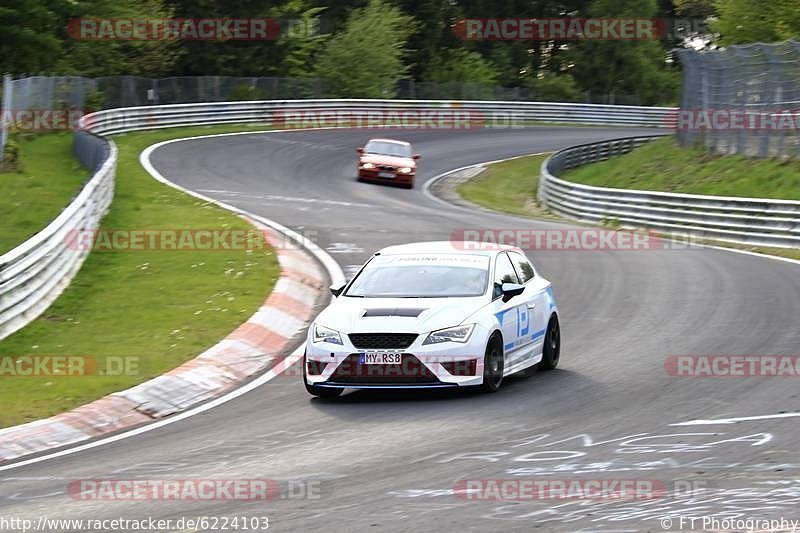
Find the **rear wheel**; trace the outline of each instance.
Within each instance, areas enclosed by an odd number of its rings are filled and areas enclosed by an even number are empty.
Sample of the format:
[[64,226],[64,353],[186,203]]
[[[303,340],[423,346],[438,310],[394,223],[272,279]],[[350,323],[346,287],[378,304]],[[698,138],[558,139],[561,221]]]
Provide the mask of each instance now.
[[538,364],[541,370],[550,370],[555,369],[558,365],[560,357],[560,326],[557,318],[554,314],[549,321],[545,336],[542,361]]
[[502,344],[498,336],[493,336],[490,340],[487,346],[484,361],[483,381],[482,386],[483,390],[487,392],[496,392],[502,384],[504,367],[504,360]]
[[344,389],[335,388],[319,387],[308,383],[306,371],[307,367],[305,354],[302,361],[303,367],[303,382],[308,393],[314,396],[322,398],[335,398],[341,395]]

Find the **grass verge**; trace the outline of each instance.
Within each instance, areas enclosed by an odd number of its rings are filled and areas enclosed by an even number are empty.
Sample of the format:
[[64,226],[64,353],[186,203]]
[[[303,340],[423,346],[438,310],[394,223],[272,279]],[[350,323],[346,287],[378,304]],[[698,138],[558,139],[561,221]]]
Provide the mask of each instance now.
[[[541,208],[536,201],[540,166],[547,155],[538,155],[518,158],[490,165],[480,174],[456,187],[456,191],[464,199],[478,205],[497,211],[526,217],[551,219],[556,218],[545,209]],[[700,242],[712,245],[750,251],[767,255],[771,255],[800,260],[800,250],[791,249],[753,246],[709,240],[701,240]],[[575,181],[574,174],[587,168],[614,162],[610,160],[577,169],[569,173],[565,178]],[[601,186],[623,187],[622,184],[608,185],[608,181],[615,181],[617,177],[611,177],[606,181],[593,176],[598,181],[589,184]],[[655,140],[639,150],[661,144],[663,140]]]
[[614,157],[606,161],[586,165],[566,172],[562,177],[567,180],[594,186],[687,193],[693,194],[800,200],[800,161],[794,160],[754,159],[733,155],[713,155],[701,147],[684,148],[678,145],[672,136],[652,141],[623,156]]
[[[68,355],[92,358],[102,370],[110,359],[138,362],[138,368],[122,375],[50,376],[20,377],[0,374],[0,427],[15,425],[61,412],[155,377],[198,355],[245,321],[263,302],[280,274],[277,259],[272,249],[255,250],[169,251],[93,251],[70,286],[42,316],[18,332],[0,342],[0,357],[15,360],[22,356]],[[106,229],[250,229],[249,224],[233,214],[154,181],[139,164],[138,156],[146,146],[164,140],[195,135],[264,129],[259,127],[230,125],[218,127],[193,127],[115,136],[119,151],[115,200],[102,225]]]
[[19,135],[14,138],[19,142],[21,166],[20,170],[0,173],[0,213],[2,213],[2,224],[0,228],[0,254],[7,252],[26,240],[42,229],[58,215],[80,189],[82,185],[87,179],[89,171],[80,165],[72,154],[72,136],[70,132],[36,135]]
[[456,187],[456,192],[466,200],[489,209],[524,216],[542,217],[547,213],[538,206],[536,199],[541,164],[548,155],[534,155],[514,159],[489,165],[482,173]]

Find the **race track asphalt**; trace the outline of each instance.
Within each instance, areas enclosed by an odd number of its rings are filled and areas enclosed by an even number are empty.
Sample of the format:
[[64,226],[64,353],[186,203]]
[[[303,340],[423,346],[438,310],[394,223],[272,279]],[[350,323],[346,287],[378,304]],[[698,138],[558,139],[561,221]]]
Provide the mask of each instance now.
[[[696,248],[652,251],[584,251],[530,250],[529,255],[543,275],[552,281],[560,305],[563,341],[561,365],[557,371],[508,379],[500,392],[490,395],[472,392],[351,392],[334,403],[310,398],[297,375],[280,377],[224,405],[163,428],[72,455],[0,472],[0,517],[92,519],[269,516],[270,529],[281,531],[438,531],[469,530],[648,531],[679,530],[679,517],[800,518],[800,419],[787,417],[714,424],[672,425],[690,421],[761,416],[800,411],[800,378],[713,378],[669,376],[663,364],[671,354],[800,354],[800,266],[720,250]],[[151,161],[162,174],[178,184],[277,221],[308,236],[326,249],[348,273],[377,249],[390,244],[427,240],[447,240],[457,229],[561,228],[565,225],[447,206],[423,193],[423,183],[439,173],[469,164],[647,132],[643,129],[536,127],[508,130],[384,132],[411,141],[422,155],[416,190],[355,182],[355,148],[377,133],[365,130],[298,131],[210,138],[173,143],[154,151]],[[286,497],[271,501],[79,501],[66,494],[68,482],[81,479],[253,479],[302,482],[319,497]],[[649,479],[681,493],[646,499],[475,501],[454,496],[451,490],[458,479]]]

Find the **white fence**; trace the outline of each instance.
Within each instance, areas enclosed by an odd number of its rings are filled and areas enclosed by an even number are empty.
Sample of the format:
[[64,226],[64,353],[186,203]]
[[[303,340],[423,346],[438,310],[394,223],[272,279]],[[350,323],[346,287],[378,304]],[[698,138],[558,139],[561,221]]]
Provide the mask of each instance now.
[[[100,136],[131,131],[193,125],[256,122],[272,125],[279,113],[310,111],[384,112],[388,110],[439,111],[468,111],[476,121],[472,126],[507,127],[512,122],[557,122],[581,124],[654,127],[667,126],[675,115],[675,109],[603,105],[526,102],[387,100],[290,100],[286,101],[254,101],[138,107],[107,110],[83,117],[82,124],[86,130]],[[37,317],[58,297],[80,268],[88,252],[70,244],[69,237],[79,230],[94,230],[112,201],[117,152],[113,144],[81,132],[76,134],[76,151],[88,166],[97,170],[68,207],[44,229],[27,241],[0,257],[0,340],[18,330]],[[96,161],[99,153],[103,160]]]
[[800,201],[776,200],[709,196],[597,187],[570,182],[556,176],[565,170],[625,153],[659,136],[646,136],[600,142],[573,147],[558,152],[543,162],[538,195],[540,201],[552,211],[568,218],[597,223],[614,222],[626,227],[643,228],[665,233],[688,234],[705,238],[752,245],[787,248],[800,248]]

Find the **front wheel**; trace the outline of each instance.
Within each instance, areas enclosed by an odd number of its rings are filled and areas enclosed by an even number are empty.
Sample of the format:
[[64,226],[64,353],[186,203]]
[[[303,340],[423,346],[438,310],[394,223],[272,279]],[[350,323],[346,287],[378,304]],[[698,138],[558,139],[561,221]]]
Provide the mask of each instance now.
[[545,336],[542,361],[539,364],[539,369],[544,370],[550,370],[555,369],[558,365],[560,357],[560,328],[558,319],[554,314],[551,318],[548,324]]
[[496,392],[500,387],[503,381],[504,361],[504,357],[501,343],[497,337],[493,337],[489,342],[487,346],[484,361],[483,380],[482,389],[487,392]]

